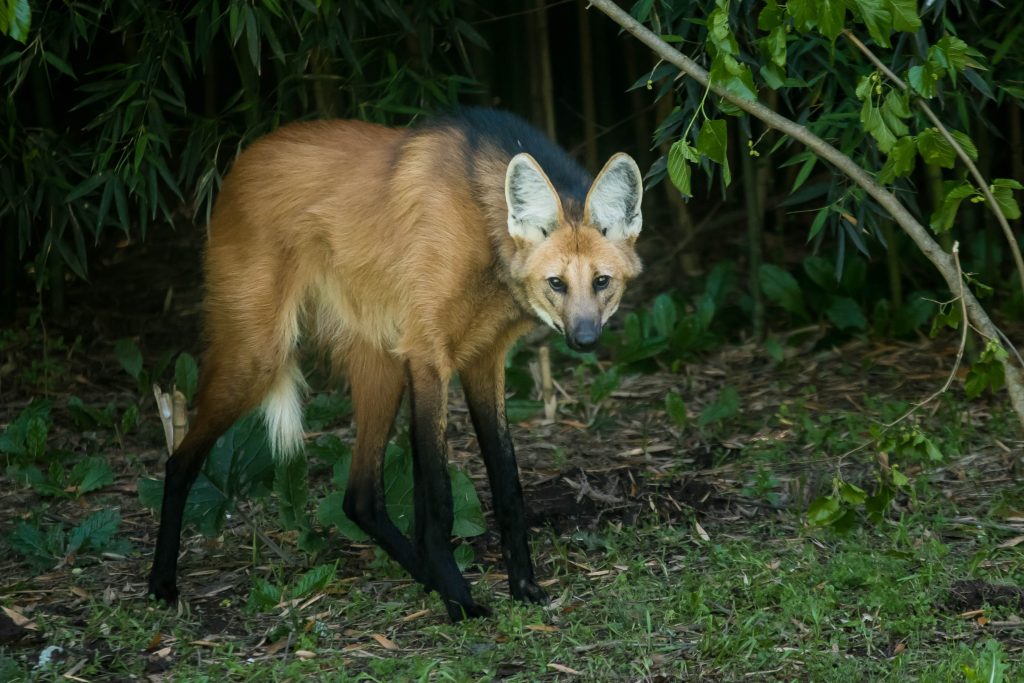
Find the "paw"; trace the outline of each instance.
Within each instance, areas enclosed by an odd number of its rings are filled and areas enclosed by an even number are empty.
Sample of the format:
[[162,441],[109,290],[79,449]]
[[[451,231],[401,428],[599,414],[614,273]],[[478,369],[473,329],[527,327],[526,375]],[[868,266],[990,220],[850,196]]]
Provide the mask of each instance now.
[[177,604],[178,597],[179,593],[174,580],[164,580],[151,576],[149,582],[149,595],[172,606]]
[[520,601],[543,605],[548,603],[549,599],[545,591],[538,586],[533,580],[525,579],[521,579],[516,581],[510,581],[510,591],[513,597]]

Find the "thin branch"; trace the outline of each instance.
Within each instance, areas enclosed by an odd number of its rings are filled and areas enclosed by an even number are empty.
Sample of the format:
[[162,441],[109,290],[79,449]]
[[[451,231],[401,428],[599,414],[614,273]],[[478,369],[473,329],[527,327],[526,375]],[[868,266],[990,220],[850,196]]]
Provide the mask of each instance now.
[[923,98],[913,93],[906,82],[901,79],[890,69],[849,29],[844,29],[842,34],[859,50],[890,80],[899,88],[910,93],[912,99],[956,152],[959,158],[965,165],[978,185],[990,209],[995,216],[1007,240],[1014,259],[1021,287],[1024,288],[1024,259],[1012,229],[997,202],[987,182],[973,161],[959,143],[940,120]]
[[887,430],[896,425],[912,415],[919,409],[934,400],[947,391],[954,379],[961,364],[966,346],[969,327],[967,310],[964,296],[965,292],[962,271],[959,258],[959,242],[954,242],[952,249],[953,258],[960,280],[960,289],[958,298],[961,308],[961,338],[954,365],[946,381],[942,387],[924,400],[916,404],[903,415],[885,426]]
[[[773,111],[759,102],[747,100],[730,93],[722,86],[712,83],[710,87],[719,96],[773,128],[802,143],[815,154],[830,163],[857,183],[886,210],[942,275],[950,291],[956,291],[963,285],[952,257],[944,251],[921,224],[893,194],[878,183],[874,177],[850,158],[803,126]],[[710,81],[708,72],[692,60],[671,46],[624,11],[612,0],[590,0],[590,4],[597,8],[651,49],[658,57],[674,65],[699,84],[706,87]],[[1024,378],[1018,368],[1006,358],[1003,362],[1006,384],[1013,409],[1024,427]],[[975,326],[988,336],[997,337],[998,331],[988,314],[969,288],[963,287],[963,302]]]

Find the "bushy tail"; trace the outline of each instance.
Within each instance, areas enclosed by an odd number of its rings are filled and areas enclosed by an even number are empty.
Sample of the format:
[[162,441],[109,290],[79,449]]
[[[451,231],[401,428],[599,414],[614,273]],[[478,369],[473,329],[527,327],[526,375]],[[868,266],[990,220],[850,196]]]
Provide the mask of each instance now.
[[274,457],[278,461],[286,461],[302,452],[304,436],[302,398],[308,387],[303,374],[294,360],[290,360],[279,372],[277,379],[261,405]]

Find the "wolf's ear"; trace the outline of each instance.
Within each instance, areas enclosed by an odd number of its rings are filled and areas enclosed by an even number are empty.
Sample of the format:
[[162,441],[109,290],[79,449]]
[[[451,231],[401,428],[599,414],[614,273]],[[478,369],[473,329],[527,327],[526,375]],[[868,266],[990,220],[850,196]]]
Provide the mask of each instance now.
[[539,242],[548,236],[557,226],[561,209],[560,202],[554,189],[546,175],[532,156],[526,153],[521,153],[512,158],[508,166],[505,184],[505,193],[508,210],[508,231],[512,237],[530,242]]
[[618,153],[608,161],[594,182],[587,196],[585,218],[606,237],[613,240],[635,239],[642,228],[641,203],[643,191],[642,176],[636,163],[628,154]]

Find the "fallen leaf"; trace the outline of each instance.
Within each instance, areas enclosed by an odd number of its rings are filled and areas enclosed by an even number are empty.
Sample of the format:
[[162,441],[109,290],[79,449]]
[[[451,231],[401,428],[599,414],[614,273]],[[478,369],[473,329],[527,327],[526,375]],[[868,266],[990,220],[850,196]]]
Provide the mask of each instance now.
[[399,650],[399,648],[396,643],[395,643],[384,635],[375,633],[376,634],[372,634],[372,638],[379,644],[383,647],[388,650],[395,651]]
[[544,624],[532,624],[532,625],[526,625],[526,629],[538,632],[555,632],[559,630],[558,627],[550,625]]
[[574,675],[580,675],[581,672],[564,665],[552,662],[554,663],[548,663],[548,667],[562,673]]
[[316,653],[306,650],[298,650],[293,654],[300,659],[306,660],[310,660],[316,657]]
[[702,540],[706,542],[710,542],[710,536],[702,526],[696,521],[694,521],[695,530]]
[[31,620],[15,609],[4,607],[0,607],[2,610],[16,626],[23,627],[29,627],[31,624]]
[[403,622],[407,622],[415,620],[427,615],[430,613],[430,609],[423,609],[405,616],[400,620]]
[[1016,546],[1024,542],[1024,535],[1020,535],[1009,539],[998,545],[997,544],[997,548],[1011,548]]

